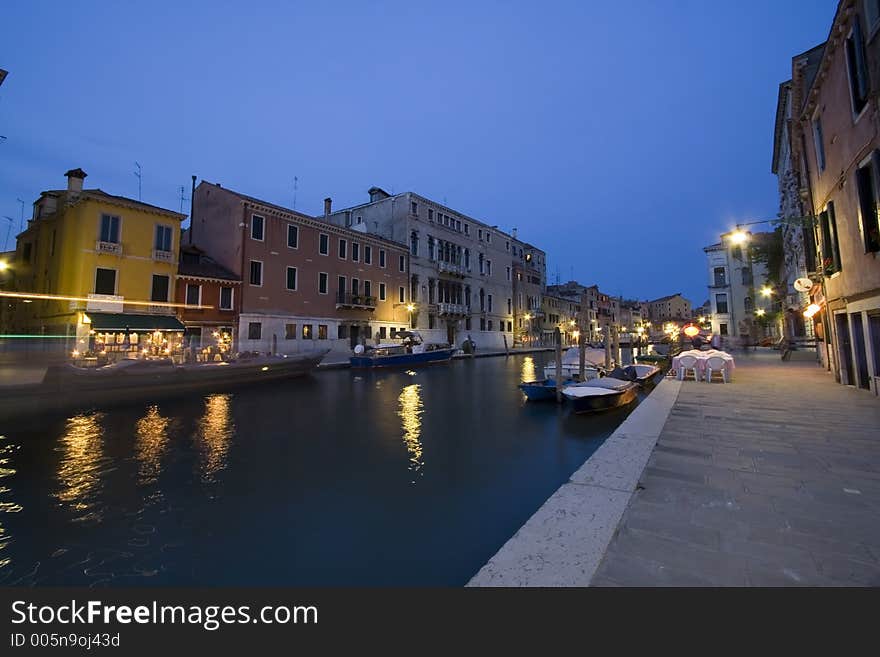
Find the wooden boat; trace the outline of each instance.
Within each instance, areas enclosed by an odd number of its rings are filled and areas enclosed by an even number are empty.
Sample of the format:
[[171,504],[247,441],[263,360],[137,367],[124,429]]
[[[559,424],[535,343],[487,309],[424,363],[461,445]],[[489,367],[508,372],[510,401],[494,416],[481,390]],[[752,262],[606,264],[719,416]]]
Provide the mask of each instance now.
[[[546,401],[555,400],[556,396],[556,380],[549,378],[528,382],[519,383],[519,388],[523,391],[528,401]],[[565,380],[562,385],[569,386],[575,383],[573,380]]]
[[96,406],[105,407],[123,403],[143,402],[205,390],[215,391],[241,385],[248,385],[302,376],[314,370],[329,350],[321,350],[292,356],[243,356],[231,361],[193,364],[173,364],[169,359],[153,360],[123,360],[103,367],[85,368],[68,364],[49,366],[42,383],[5,387],[0,401],[0,418],[39,412],[57,412]]
[[627,405],[636,399],[639,387],[637,383],[618,379],[611,377],[604,377],[564,388],[562,392],[563,396],[570,402],[575,413],[583,413],[600,412]]
[[[597,349],[587,348],[585,356],[585,380],[600,378],[604,368],[598,364],[604,362],[604,353]],[[572,347],[563,352],[562,363],[562,376],[565,378],[574,379],[580,377],[579,351],[579,347]],[[544,366],[544,378],[554,378],[557,376],[555,360]]]
[[617,368],[611,372],[607,376],[627,381],[632,381],[637,383],[643,387],[653,384],[656,376],[661,371],[659,367],[653,365],[641,364],[635,364]]
[[374,346],[364,345],[359,345],[354,349],[355,353],[350,359],[351,367],[356,369],[369,368],[402,367],[410,367],[449,362],[457,349],[448,345],[430,344],[425,344],[417,332],[408,331],[398,333],[394,336],[402,339],[402,343],[387,343]]

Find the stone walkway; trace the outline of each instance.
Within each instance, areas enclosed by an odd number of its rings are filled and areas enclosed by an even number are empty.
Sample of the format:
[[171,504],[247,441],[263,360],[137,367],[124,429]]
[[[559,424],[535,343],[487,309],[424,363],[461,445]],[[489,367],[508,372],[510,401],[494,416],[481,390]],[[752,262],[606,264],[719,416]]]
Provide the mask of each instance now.
[[733,384],[684,383],[628,507],[591,583],[600,586],[776,586],[781,585],[880,586],[880,399],[867,392],[834,383],[832,376],[812,362],[796,361],[782,363],[777,352],[738,354]]

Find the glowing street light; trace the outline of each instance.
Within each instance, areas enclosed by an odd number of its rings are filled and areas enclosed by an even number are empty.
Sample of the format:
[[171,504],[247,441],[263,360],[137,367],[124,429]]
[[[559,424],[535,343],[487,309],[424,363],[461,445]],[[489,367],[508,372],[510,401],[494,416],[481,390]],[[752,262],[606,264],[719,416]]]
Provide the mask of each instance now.
[[730,234],[730,240],[735,244],[742,244],[748,240],[748,234],[744,231],[738,229]]
[[410,303],[411,304],[407,304],[406,308],[411,314],[415,309],[415,308],[414,304]]
[[772,289],[768,286],[765,285],[761,290],[761,294],[766,297],[768,297],[772,294]]
[[5,271],[9,269],[9,264],[8,262],[4,260],[0,260],[0,272]]
[[765,314],[765,309],[761,308],[760,308],[756,310],[755,313],[758,317],[763,317]]

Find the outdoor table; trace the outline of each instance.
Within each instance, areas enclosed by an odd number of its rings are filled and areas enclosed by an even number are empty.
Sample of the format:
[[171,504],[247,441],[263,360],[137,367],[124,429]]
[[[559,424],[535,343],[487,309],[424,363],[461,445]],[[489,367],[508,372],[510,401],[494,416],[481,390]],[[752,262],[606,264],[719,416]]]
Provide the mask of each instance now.
[[700,380],[705,376],[708,359],[712,357],[720,357],[725,361],[724,368],[730,377],[735,367],[735,362],[733,356],[725,352],[713,349],[708,351],[691,350],[682,352],[673,358],[671,368],[677,373],[679,370],[681,357],[689,355],[694,356],[697,360],[696,368]]

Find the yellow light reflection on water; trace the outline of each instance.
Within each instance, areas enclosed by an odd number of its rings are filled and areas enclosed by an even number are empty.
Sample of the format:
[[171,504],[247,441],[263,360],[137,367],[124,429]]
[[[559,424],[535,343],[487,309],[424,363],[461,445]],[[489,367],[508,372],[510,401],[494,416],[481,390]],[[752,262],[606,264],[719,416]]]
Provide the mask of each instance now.
[[421,416],[423,412],[423,404],[421,398],[421,385],[413,384],[403,388],[398,398],[399,407],[398,414],[402,421],[403,439],[410,456],[410,464],[409,469],[414,473],[418,473],[424,464],[422,458],[423,448],[420,440],[421,428]]
[[231,404],[232,394],[215,394],[208,396],[205,400],[205,411],[199,422],[199,436],[201,452],[201,460],[200,464],[202,480],[207,482],[214,481],[215,475],[226,467],[226,460],[229,444],[235,432],[235,426],[231,416]]
[[523,361],[521,373],[521,380],[525,382],[537,380],[535,364],[534,359],[530,356],[526,356]]
[[91,497],[98,489],[104,463],[102,428],[103,413],[79,414],[68,419],[65,433],[61,439],[59,449],[62,453],[57,476],[60,486],[56,496],[59,500],[70,505],[75,509],[81,511],[94,511]]
[[144,417],[137,422],[136,457],[139,463],[139,480],[141,484],[148,484],[156,481],[161,469],[161,460],[167,448],[169,419],[161,415],[157,406],[151,406]]
[[[9,457],[13,450],[13,446],[6,444],[7,437],[0,434],[0,480],[13,476],[17,472],[11,465],[11,460]],[[10,500],[7,496],[12,492],[10,488],[0,484],[0,514],[8,513],[16,513],[22,511],[22,506]],[[3,522],[3,516],[0,515],[0,550],[6,548],[11,538],[9,533]],[[0,556],[0,569],[12,562],[10,558]]]

